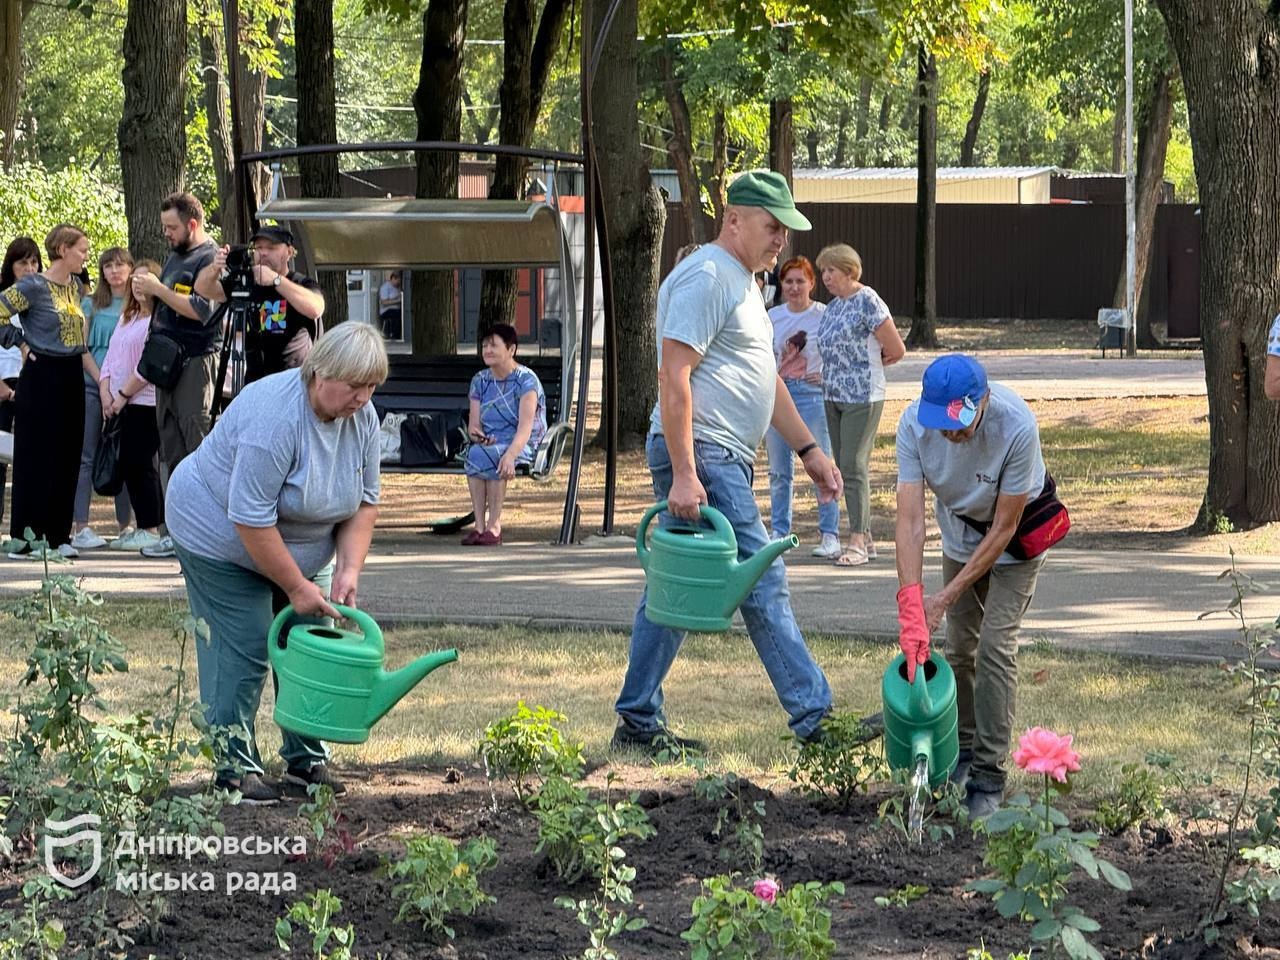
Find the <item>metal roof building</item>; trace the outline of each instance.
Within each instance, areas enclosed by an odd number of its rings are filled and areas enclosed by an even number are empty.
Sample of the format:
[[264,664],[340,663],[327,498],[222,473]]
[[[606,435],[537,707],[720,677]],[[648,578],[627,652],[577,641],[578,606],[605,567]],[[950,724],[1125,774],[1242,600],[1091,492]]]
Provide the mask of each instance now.
[[[891,168],[798,168],[793,171],[793,192],[797,202],[881,203],[916,203],[916,171],[914,167]],[[1051,166],[1028,166],[1024,167],[938,167],[937,172],[937,202],[941,204],[965,203],[1046,204],[1050,203],[1050,179],[1056,168]]]

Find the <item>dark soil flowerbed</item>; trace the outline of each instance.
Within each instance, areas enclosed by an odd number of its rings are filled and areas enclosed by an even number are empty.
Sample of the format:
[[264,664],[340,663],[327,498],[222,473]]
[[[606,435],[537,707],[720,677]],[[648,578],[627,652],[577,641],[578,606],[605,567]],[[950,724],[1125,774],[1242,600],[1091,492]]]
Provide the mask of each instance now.
[[[161,943],[136,946],[131,957],[206,958],[280,957],[272,929],[292,901],[328,887],[343,903],[334,925],[355,924],[357,956],[363,960],[447,957],[463,960],[557,959],[582,954],[587,934],[569,911],[552,904],[557,895],[590,896],[590,879],[568,888],[548,872],[543,856],[534,852],[537,822],[504,791],[497,793],[497,807],[480,770],[368,769],[350,774],[351,791],[340,799],[341,827],[360,840],[328,865],[315,852],[300,861],[276,854],[159,865],[161,870],[211,869],[217,877],[218,892],[174,894]],[[981,940],[999,958],[1028,946],[1028,924],[1002,920],[986,897],[964,892],[965,882],[982,875],[981,843],[964,828],[940,846],[909,847],[892,828],[878,826],[876,811],[884,791],[856,799],[851,809],[838,813],[782,788],[758,793],[766,801],[764,870],[786,886],[810,880],[843,881],[846,895],[831,901],[838,956],[855,958],[961,958]],[[1077,873],[1068,899],[1103,925],[1091,939],[1106,958],[1196,958],[1280,955],[1264,949],[1280,947],[1280,912],[1268,909],[1259,922],[1236,910],[1223,926],[1220,946],[1204,947],[1193,930],[1216,881],[1215,867],[1198,844],[1175,828],[1148,826],[1102,842],[1100,854],[1131,874],[1134,889],[1127,895]],[[718,807],[694,797],[690,782],[658,782],[647,768],[617,768],[624,789],[636,790],[657,832],[651,840],[626,844],[627,861],[638,869],[632,889],[647,928],[620,936],[615,946],[622,958],[674,958],[689,955],[681,938],[700,879],[729,871],[710,832]],[[481,887],[497,899],[470,918],[456,918],[453,944],[434,943],[417,925],[393,923],[397,907],[379,861],[403,854],[403,836],[426,831],[462,840],[485,833],[497,842],[498,865],[481,877]],[[222,814],[228,836],[293,836],[303,832],[295,801],[277,807],[230,807]],[[297,875],[297,894],[224,893],[222,873],[229,871],[291,871]],[[908,884],[927,885],[928,893],[906,908],[876,906],[873,898]],[[4,895],[11,909],[20,897],[20,879],[12,876]],[[306,936],[295,934],[294,955],[310,956]]]

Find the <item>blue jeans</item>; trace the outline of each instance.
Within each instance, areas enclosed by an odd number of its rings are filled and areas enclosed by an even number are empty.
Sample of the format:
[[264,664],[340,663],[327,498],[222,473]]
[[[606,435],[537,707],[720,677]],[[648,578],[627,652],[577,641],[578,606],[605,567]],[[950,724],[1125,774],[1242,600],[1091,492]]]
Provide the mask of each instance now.
[[[785,567],[780,557],[768,567],[740,608],[752,641],[782,705],[790,717],[789,726],[799,738],[812,734],[831,707],[832,697],[828,681],[808,650],[790,607]],[[646,616],[647,590],[635,614],[626,676],[615,709],[628,724],[643,730],[654,730],[664,724],[662,684],[685,637],[684,632],[653,623]],[[736,453],[713,443],[694,441],[697,476],[706,491],[710,505],[723,513],[735,530],[740,560],[752,556],[769,542],[752,490],[753,465]],[[673,482],[673,470],[664,437],[652,434],[647,440],[646,451],[656,498],[665,499]]]
[[[200,556],[175,543],[175,550],[183,573],[193,615],[204,620],[209,628],[208,641],[197,639],[196,648],[200,696],[208,723],[216,727],[244,728],[228,739],[229,756],[218,757],[218,776],[234,780],[241,772],[262,774],[263,768],[255,737],[255,721],[269,667],[266,637],[276,612],[286,604],[282,594],[267,577],[230,562]],[[281,754],[289,767],[306,769],[327,759],[327,750],[321,742],[283,730]],[[311,579],[328,595],[333,569],[329,564]],[[285,625],[285,631],[300,619]]]
[[[794,452],[779,432],[770,427],[764,437],[768,458],[771,507],[771,528],[774,535],[781,537],[791,533],[794,466]],[[810,384],[800,380],[789,379],[784,381],[801,417],[824,453],[831,455],[831,448],[821,385]],[[818,502],[818,527],[822,534],[838,535],[839,515],[839,502],[834,499],[828,503]]]

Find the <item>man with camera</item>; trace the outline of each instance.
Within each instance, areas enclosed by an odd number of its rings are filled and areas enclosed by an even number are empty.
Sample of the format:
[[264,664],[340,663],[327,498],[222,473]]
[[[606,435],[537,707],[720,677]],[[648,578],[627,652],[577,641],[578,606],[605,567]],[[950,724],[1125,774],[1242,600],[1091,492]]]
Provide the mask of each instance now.
[[238,301],[246,305],[244,354],[245,358],[244,382],[249,383],[270,374],[301,366],[318,334],[320,320],[325,308],[323,293],[315,280],[291,269],[290,264],[295,253],[292,234],[282,226],[263,226],[252,235],[249,247],[223,247],[196,279],[196,292],[215,303]]
[[[156,409],[161,458],[169,476],[186,456],[195,450],[210,429],[210,406],[221,334],[216,316],[207,299],[194,290],[196,277],[214,257],[217,247],[204,231],[204,210],[199,200],[190,193],[172,193],[161,202],[161,228],[171,250],[159,277],[145,271],[136,271],[131,280],[134,296],[151,296],[155,302],[144,360],[150,362],[148,378],[156,388]],[[171,542],[166,535],[159,544],[144,550],[146,556],[173,557]]]

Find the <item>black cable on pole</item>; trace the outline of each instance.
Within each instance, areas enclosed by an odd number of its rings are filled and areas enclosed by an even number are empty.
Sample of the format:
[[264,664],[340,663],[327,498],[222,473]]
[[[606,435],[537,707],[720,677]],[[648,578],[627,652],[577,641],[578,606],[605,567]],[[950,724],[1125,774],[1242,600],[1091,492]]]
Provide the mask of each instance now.
[[596,192],[593,188],[594,169],[591,127],[591,76],[590,69],[592,49],[591,18],[591,0],[585,0],[582,6],[580,57],[581,136],[583,153],[584,237],[584,270],[582,317],[582,335],[580,341],[580,366],[575,427],[563,516],[558,542],[563,545],[572,542],[578,511],[578,491],[585,429],[594,316],[594,280]]

